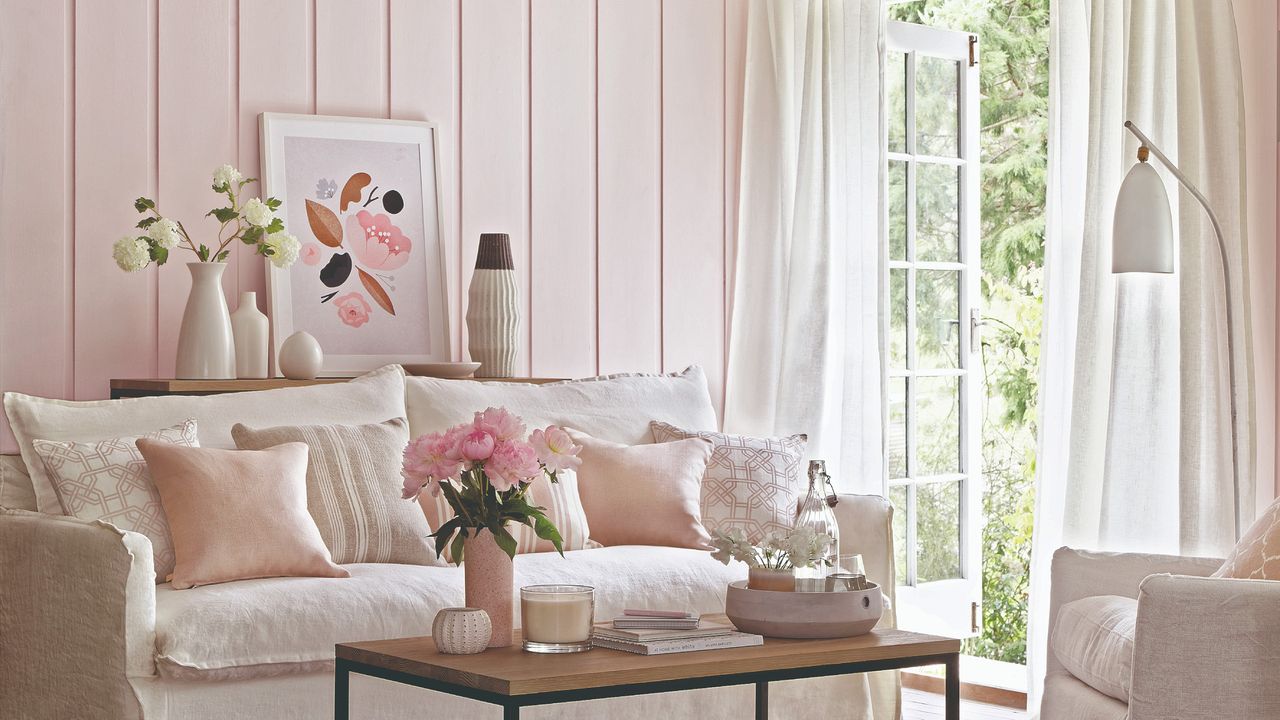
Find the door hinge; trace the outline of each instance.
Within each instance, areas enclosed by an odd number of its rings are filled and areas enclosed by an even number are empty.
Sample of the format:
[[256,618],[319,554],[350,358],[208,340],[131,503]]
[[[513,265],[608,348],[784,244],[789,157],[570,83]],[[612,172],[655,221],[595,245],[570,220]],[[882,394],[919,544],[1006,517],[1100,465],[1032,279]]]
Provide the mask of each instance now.
[[969,60],[969,67],[972,67],[978,64],[976,46],[978,42],[978,35],[970,35],[968,44]]
[[971,602],[971,632],[976,633],[980,632],[981,628],[981,605],[977,602]]
[[977,352],[981,347],[981,328],[986,322],[982,320],[980,310],[974,307],[970,312],[970,352]]

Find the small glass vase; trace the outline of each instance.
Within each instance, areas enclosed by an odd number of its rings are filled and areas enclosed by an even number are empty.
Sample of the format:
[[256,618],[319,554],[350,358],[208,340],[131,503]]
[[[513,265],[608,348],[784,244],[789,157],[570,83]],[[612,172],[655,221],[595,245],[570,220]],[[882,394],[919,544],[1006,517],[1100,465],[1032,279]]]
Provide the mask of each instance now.
[[795,569],[796,590],[803,592],[819,592],[825,589],[825,576],[835,568],[837,560],[840,556],[840,532],[833,509],[837,501],[823,460],[812,460],[808,470],[808,493],[798,508],[794,527],[808,527],[816,533],[824,533],[832,537],[833,541],[826,554],[811,566]]

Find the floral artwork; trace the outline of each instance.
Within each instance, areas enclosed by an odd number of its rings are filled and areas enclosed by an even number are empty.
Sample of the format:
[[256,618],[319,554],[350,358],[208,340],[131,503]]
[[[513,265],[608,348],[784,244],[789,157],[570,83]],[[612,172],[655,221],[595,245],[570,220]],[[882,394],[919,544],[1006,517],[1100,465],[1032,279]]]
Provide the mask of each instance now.
[[279,146],[282,156],[267,160],[282,167],[274,176],[284,184],[282,212],[286,228],[301,240],[296,255],[300,261],[288,271],[287,294],[290,326],[314,335],[327,356],[448,359],[447,327],[434,166],[434,146],[417,143],[297,135],[282,136]]

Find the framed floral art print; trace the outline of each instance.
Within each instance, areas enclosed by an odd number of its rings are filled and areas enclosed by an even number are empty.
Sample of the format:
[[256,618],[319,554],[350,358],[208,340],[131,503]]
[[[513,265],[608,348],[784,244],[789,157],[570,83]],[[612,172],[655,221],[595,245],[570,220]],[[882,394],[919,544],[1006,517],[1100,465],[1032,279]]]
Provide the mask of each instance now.
[[353,375],[389,363],[449,362],[451,358],[447,281],[442,240],[438,130],[429,122],[268,113],[260,114],[260,137],[264,193],[284,201],[279,211],[287,231],[300,240],[299,260],[286,270],[267,264],[273,355],[277,358],[282,341],[296,331],[306,331],[316,338],[324,354],[324,376]]

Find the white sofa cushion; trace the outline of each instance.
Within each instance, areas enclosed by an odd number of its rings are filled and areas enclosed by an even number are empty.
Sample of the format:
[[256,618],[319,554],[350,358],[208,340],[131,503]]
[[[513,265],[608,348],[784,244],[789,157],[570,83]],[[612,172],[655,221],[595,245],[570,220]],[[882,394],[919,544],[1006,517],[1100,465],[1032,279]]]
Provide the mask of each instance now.
[[682,372],[662,375],[624,374],[538,385],[525,383],[491,383],[410,377],[406,381],[406,404],[412,438],[472,420],[474,413],[490,407],[504,407],[521,417],[529,429],[555,424],[584,431],[597,438],[630,445],[653,442],[648,422],[658,420],[695,431],[714,431],[719,428],[702,368],[694,366]]
[[[164,584],[156,590],[156,632],[157,666],[161,676],[184,679],[234,679],[313,670],[332,661],[335,643],[428,635],[433,618],[441,608],[463,605],[463,574],[460,568],[381,564],[349,564],[350,579],[282,578],[250,580],[177,591]],[[746,578],[745,564],[722,565],[704,551],[644,546],[621,546],[570,552],[563,558],[553,552],[516,556],[515,586],[550,583],[586,584],[596,587],[596,618],[601,619],[617,616],[627,607],[685,608],[700,613],[722,612],[727,583]]]
[[1065,604],[1060,608],[1049,643],[1057,659],[1070,674],[1100,692],[1124,702],[1129,700],[1137,609],[1136,599],[1110,595],[1088,597]]
[[[32,446],[33,439],[88,442],[126,435],[140,435],[193,418],[197,419],[199,444],[207,448],[235,449],[230,429],[236,422],[261,427],[282,425],[338,423],[353,424],[380,422],[405,415],[403,371],[398,365],[389,365],[348,382],[262,391],[203,396],[168,396],[96,401],[72,401],[49,399],[9,392],[4,394],[4,407],[33,484],[39,512],[62,514],[53,483]],[[15,476],[5,472],[5,483]],[[0,487],[0,497],[9,495]]]

